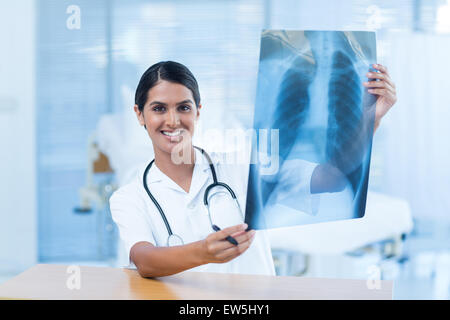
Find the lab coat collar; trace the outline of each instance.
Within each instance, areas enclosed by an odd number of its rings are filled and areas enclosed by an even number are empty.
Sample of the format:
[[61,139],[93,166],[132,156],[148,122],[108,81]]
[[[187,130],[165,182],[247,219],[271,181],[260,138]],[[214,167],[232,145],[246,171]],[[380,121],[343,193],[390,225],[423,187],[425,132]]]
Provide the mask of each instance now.
[[[195,163],[190,189],[188,193],[193,199],[201,189],[210,176],[212,180],[212,175],[209,164],[206,158],[199,150],[195,149],[196,155]],[[186,193],[181,187],[161,171],[157,166],[153,164],[151,168],[147,177],[147,184],[160,183],[164,186],[177,191],[184,193]],[[211,156],[214,165],[217,173],[217,168],[218,160]]]

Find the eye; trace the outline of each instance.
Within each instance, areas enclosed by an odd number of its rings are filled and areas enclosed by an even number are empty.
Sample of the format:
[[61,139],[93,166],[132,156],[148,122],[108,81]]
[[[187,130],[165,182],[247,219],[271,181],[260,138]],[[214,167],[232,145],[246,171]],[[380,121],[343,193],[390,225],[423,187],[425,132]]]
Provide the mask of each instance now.
[[165,111],[165,107],[163,106],[154,106],[152,109],[153,111],[158,112],[163,112]]
[[180,107],[179,105],[179,110],[186,112],[190,111],[191,109],[191,107],[187,105],[181,105]]

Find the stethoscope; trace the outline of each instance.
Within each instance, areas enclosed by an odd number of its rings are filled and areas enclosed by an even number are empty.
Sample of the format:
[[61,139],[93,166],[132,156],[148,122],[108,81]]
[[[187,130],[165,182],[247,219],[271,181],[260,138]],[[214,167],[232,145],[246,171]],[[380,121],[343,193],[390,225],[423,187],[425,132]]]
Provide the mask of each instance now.
[[[218,231],[221,229],[215,225],[212,220],[211,216],[209,196],[211,190],[217,187],[222,187],[226,189],[234,200],[237,206],[239,212],[243,221],[243,216],[242,211],[236,196],[234,192],[231,187],[226,184],[222,182],[218,182],[216,172],[214,166],[210,157],[206,152],[206,151],[198,147],[194,146],[194,148],[198,149],[206,158],[209,164],[213,179],[213,183],[208,186],[205,190],[203,201],[205,206],[207,207],[209,220],[214,231]],[[147,175],[154,161],[154,158],[148,165],[144,171],[143,180],[143,184],[144,188],[158,210],[163,220],[169,235],[167,241],[167,246],[180,245],[184,244],[183,239],[179,236],[173,233],[169,223],[165,214],[158,202],[152,194],[148,188],[147,181]],[[233,238],[228,239],[227,237],[227,240],[233,243]]]

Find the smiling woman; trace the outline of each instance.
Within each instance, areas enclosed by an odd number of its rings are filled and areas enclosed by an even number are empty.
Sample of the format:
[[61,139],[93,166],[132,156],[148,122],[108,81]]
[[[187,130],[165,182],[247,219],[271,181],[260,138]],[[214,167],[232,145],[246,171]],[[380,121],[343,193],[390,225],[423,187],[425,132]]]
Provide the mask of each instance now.
[[[140,125],[144,126],[153,144],[155,158],[147,166],[138,179],[116,191],[110,199],[112,217],[118,226],[121,238],[125,245],[130,264],[135,265],[142,276],[148,277],[169,275],[196,267],[213,272],[225,272],[275,274],[269,243],[261,233],[252,249],[248,250],[254,239],[255,231],[247,231],[238,198],[242,197],[243,191],[241,187],[243,175],[236,168],[231,172],[219,163],[214,164],[210,156],[200,148],[193,149],[192,139],[201,109],[199,90],[197,82],[191,72],[182,64],[170,61],[154,64],[143,74],[136,90],[134,110]],[[216,194],[221,194],[221,210],[219,215],[211,215],[208,203]],[[235,206],[226,206],[228,199]],[[223,192],[208,192],[214,188]],[[208,164],[202,163],[207,158]],[[211,216],[221,218],[215,220]]]

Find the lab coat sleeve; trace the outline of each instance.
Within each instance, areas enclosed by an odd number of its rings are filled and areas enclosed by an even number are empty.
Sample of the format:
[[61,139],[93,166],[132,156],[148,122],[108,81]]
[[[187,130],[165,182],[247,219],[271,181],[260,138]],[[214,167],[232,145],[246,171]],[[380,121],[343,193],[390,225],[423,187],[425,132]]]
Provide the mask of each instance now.
[[113,221],[115,222],[118,228],[121,241],[125,249],[128,260],[125,264],[129,264],[129,266],[134,267],[134,265],[130,259],[130,251],[134,244],[138,242],[145,241],[155,245],[156,242],[152,233],[151,227],[145,217],[145,204],[138,198],[131,195],[135,195],[132,190],[128,190],[126,185],[115,192],[110,199],[110,208]]
[[311,178],[314,171],[318,164],[300,159],[291,159],[283,161],[278,173],[274,175],[262,175],[261,179],[266,182],[276,183],[276,187],[272,192],[269,198],[268,205],[282,204],[310,215],[315,215],[318,213],[320,201],[320,194],[312,194],[310,190],[311,186]]

